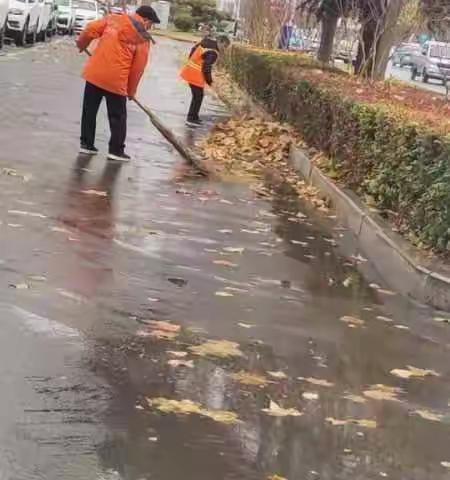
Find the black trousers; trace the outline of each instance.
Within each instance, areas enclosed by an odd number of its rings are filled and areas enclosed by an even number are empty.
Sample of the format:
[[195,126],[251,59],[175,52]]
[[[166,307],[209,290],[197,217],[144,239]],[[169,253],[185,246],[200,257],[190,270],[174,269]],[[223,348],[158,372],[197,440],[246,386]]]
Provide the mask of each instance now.
[[204,88],[189,84],[192,94],[192,99],[188,115],[188,120],[199,120],[199,113],[203,102],[204,96]]
[[96,120],[99,108],[103,98],[106,98],[107,110],[111,134],[109,145],[109,153],[121,155],[124,152],[127,126],[127,110],[126,106],[127,98],[124,96],[112,93],[102,89],[86,81],[84,94],[83,107],[81,126],[81,144],[91,148],[95,144],[96,126]]

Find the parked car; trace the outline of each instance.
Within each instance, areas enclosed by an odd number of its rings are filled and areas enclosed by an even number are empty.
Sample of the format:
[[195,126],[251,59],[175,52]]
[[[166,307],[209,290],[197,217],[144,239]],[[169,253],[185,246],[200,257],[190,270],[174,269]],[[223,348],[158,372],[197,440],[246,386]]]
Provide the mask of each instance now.
[[424,45],[422,52],[413,56],[412,63],[412,71],[411,76],[412,80],[415,80],[417,76],[422,76],[423,83],[427,83],[431,79],[441,80],[445,86],[450,78],[450,44],[448,43],[430,41]]
[[37,37],[39,25],[40,6],[37,0],[11,0],[7,22],[7,28],[6,32],[8,36],[12,37],[17,45],[21,46],[28,42],[29,43],[35,43]]
[[40,8],[39,23],[38,28],[37,39],[40,41],[44,41],[54,33],[56,29],[55,14],[55,5],[54,0],[38,0]]
[[392,57],[392,62],[394,66],[397,65],[401,67],[401,68],[412,65],[412,61],[415,55],[421,54],[422,46],[418,43],[405,43],[396,48]]
[[0,49],[3,47],[5,34],[6,34],[7,22],[8,13],[9,9],[9,0],[0,0]]
[[57,8],[56,13],[56,19],[57,29],[58,33],[63,34],[73,34],[75,21],[75,13],[76,9],[73,0],[56,0],[56,4]]
[[85,27],[88,23],[94,20],[101,18],[101,14],[98,3],[93,0],[77,0],[75,4],[75,18],[74,29],[76,33],[80,33]]

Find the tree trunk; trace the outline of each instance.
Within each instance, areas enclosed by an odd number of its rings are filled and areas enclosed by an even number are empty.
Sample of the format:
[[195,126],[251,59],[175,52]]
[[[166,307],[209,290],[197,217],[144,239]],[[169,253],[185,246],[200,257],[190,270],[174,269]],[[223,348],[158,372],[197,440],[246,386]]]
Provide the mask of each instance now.
[[372,53],[375,49],[376,38],[376,28],[377,26],[376,21],[369,20],[362,23],[361,39],[358,46],[358,50],[355,68],[355,74],[360,75],[369,76],[372,69],[373,61],[373,57]]
[[383,32],[380,37],[377,45],[374,68],[373,69],[373,80],[384,80],[389,59],[391,49],[396,39],[396,25],[404,5],[404,0],[390,0],[385,17],[385,23]]
[[324,13],[321,21],[322,25],[321,39],[318,54],[318,60],[324,63],[329,63],[331,59],[333,51],[334,41],[335,36],[339,17],[335,15],[328,13]]

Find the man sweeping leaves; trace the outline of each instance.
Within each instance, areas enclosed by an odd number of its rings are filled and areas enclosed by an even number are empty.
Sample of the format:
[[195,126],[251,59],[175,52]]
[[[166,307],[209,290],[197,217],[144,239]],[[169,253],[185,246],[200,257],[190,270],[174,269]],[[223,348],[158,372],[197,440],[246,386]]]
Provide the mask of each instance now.
[[77,46],[81,52],[87,49],[93,40],[98,39],[98,44],[94,51],[85,68],[83,76],[86,81],[84,96],[81,129],[81,139],[80,153],[91,155],[97,154],[99,150],[95,146],[96,118],[102,99],[106,99],[107,108],[111,134],[108,158],[113,160],[127,161],[131,158],[125,153],[125,146],[127,123],[127,97],[131,99],[135,96],[137,88],[148,61],[151,37],[148,31],[154,23],[161,23],[155,11],[149,6],[140,6],[134,15],[128,15],[124,13],[117,13],[108,15],[102,19],[89,23],[78,39]]
[[189,84],[192,94],[192,98],[186,122],[188,126],[196,127],[202,124],[199,115],[204,96],[204,91],[206,84],[211,86],[213,82],[212,75],[212,70],[219,57],[219,53],[225,49],[230,45],[229,39],[225,36],[221,36],[216,40],[207,36],[199,43],[194,46],[190,53],[188,61],[182,69],[180,73],[181,78]]

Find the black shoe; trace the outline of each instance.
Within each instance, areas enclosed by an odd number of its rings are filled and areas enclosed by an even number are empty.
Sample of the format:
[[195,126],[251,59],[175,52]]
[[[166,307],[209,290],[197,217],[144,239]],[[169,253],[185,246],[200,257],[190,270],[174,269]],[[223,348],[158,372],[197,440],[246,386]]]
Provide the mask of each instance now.
[[116,154],[110,152],[107,157],[109,160],[113,160],[123,162],[129,162],[131,159],[131,157],[124,152]]
[[189,117],[186,121],[186,125],[191,127],[195,127],[202,126],[203,124],[203,122],[199,119],[189,119]]
[[87,155],[91,155],[93,156],[98,154],[98,149],[94,146],[89,146],[85,144],[81,144],[80,146],[79,153]]

